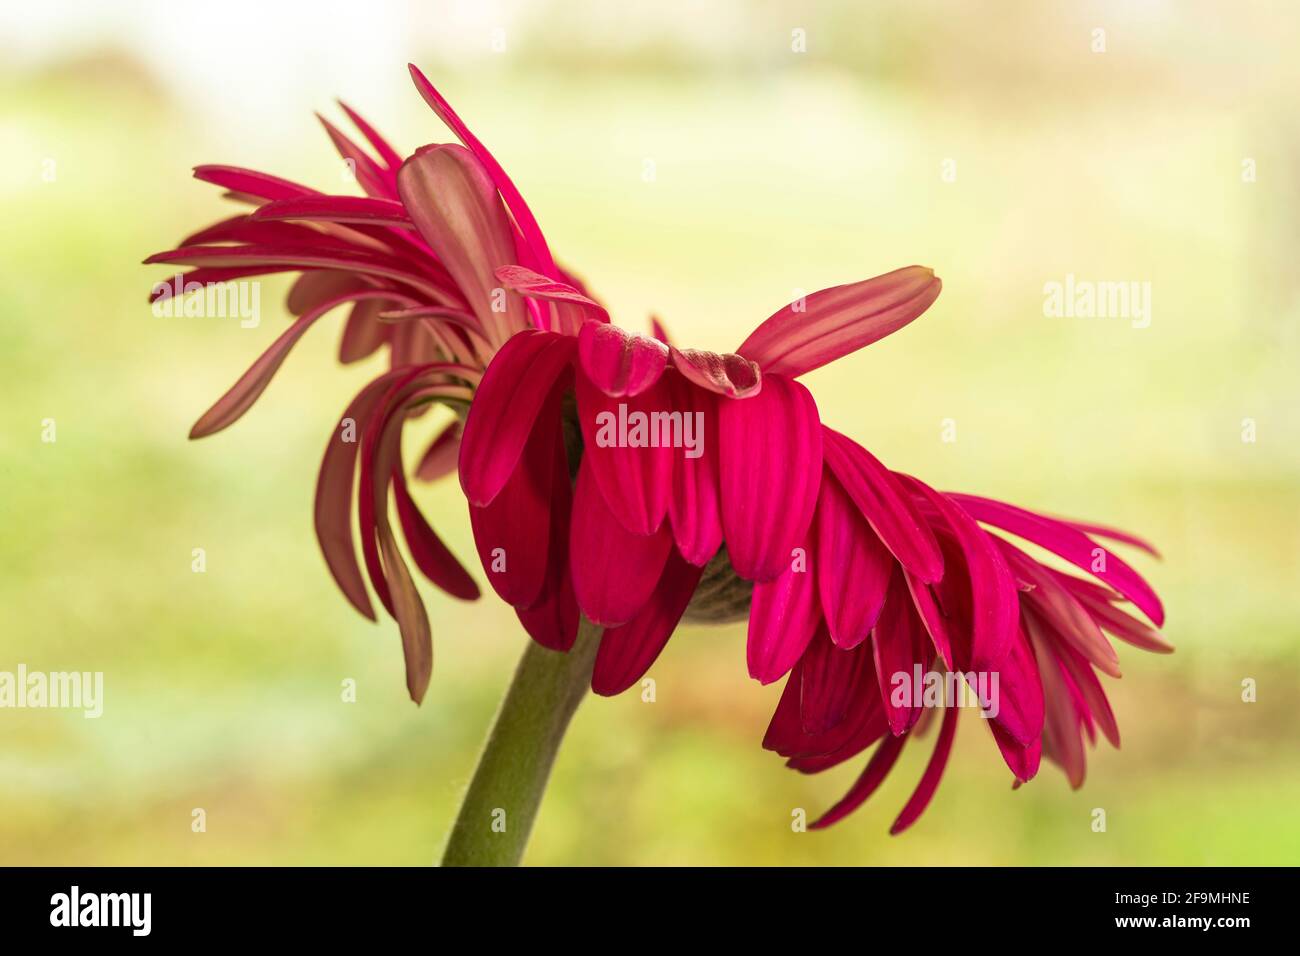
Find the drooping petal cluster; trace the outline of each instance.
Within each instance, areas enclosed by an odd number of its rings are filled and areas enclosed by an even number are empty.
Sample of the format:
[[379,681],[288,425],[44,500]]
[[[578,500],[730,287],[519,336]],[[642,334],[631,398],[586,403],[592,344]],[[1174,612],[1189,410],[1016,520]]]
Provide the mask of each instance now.
[[[479,587],[428,524],[411,496],[402,448],[403,425],[435,404],[459,413],[420,457],[413,474],[428,481],[458,471],[485,579],[536,641],[559,652],[571,648],[583,616],[603,629],[591,684],[596,693],[617,694],[641,680],[701,593],[731,580],[748,603],[747,663],[751,676],[765,684],[787,679],[763,744],[803,773],[826,770],[875,747],[858,782],[814,826],[840,820],[880,787],[908,740],[937,720],[936,747],[893,832],[920,817],[943,775],[967,687],[1016,781],[1032,779],[1044,755],[1061,765],[1074,786],[1083,782],[1085,741],[1101,733],[1118,746],[1118,731],[1097,674],[1120,674],[1107,634],[1150,651],[1170,650],[1157,634],[1164,612],[1151,586],[1099,540],[1152,549],[1138,538],[1105,527],[1055,519],[987,498],[943,493],[885,466],[861,445],[825,425],[800,376],[894,333],[930,308],[942,286],[930,269],[914,266],[811,294],[776,311],[730,354],[676,347],[656,319],[652,337],[628,332],[556,261],[531,211],[503,169],[414,67],[415,86],[460,142],[424,146],[405,160],[359,116],[343,107],[371,148],[365,150],[327,122],[325,128],[366,195],[335,196],[249,170],[201,166],[196,174],[252,209],[200,232],[147,261],[192,266],[186,282],[216,282],[286,271],[301,273],[288,298],[295,321],[194,427],[192,438],[210,434],[236,421],[260,395],[297,340],[326,312],[349,306],[339,358],[354,362],[388,345],[389,366],[345,408],[322,461],[316,494],[315,527],[329,570],[353,607],[374,619],[370,590],[400,627],[411,697],[419,702],[431,679],[432,647],[428,618],[395,529],[419,572],[454,598],[476,599]],[[936,698],[918,692],[923,678],[940,677],[946,690]],[[1055,555],[1045,564],[1004,535]],[[1122,609],[1128,601],[1152,624]],[[1070,564],[1093,580],[1058,569]]]

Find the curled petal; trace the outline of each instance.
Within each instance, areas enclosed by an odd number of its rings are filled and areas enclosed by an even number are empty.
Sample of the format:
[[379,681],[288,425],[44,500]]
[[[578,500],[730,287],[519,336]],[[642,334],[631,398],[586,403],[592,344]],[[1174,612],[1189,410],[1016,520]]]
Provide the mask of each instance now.
[[581,365],[588,379],[609,397],[638,396],[655,385],[660,379],[667,365],[668,347],[655,339],[630,333],[614,325],[596,322],[588,322],[582,326],[578,339],[578,354]]
[[670,346],[670,354],[674,367],[687,379],[702,388],[730,398],[745,398],[758,393],[762,386],[762,376],[758,365],[742,356],[728,353],[724,354],[692,349],[679,349]]

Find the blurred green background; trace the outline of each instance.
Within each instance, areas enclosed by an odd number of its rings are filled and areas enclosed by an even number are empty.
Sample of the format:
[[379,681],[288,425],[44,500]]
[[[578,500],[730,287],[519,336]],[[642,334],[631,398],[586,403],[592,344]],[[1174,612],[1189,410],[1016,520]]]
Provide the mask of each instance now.
[[[809,779],[758,746],[778,692],[746,678],[742,627],[682,629],[653,669],[658,700],[592,698],[578,711],[526,858],[533,864],[1239,864],[1300,862],[1300,273],[1300,119],[1293,5],[1152,2],[1053,4],[678,2],[652,4],[259,4],[9,5],[0,16],[0,513],[0,670],[103,670],[104,717],[54,710],[0,710],[0,864],[424,864],[434,861],[524,637],[511,613],[492,597],[468,606],[426,591],[436,636],[434,681],[421,709],[406,699],[396,625],[361,620],[331,585],[310,526],[318,458],[342,407],[383,362],[343,369],[334,362],[340,319],[327,319],[301,343],[256,408],[227,433],[187,444],[187,428],[283,327],[283,281],[265,282],[258,329],[231,320],[154,318],[144,298],[166,271],[137,263],[231,208],[188,174],[200,162],[241,164],[338,191],[341,168],[310,110],[339,118],[332,96],[347,98],[404,149],[449,138],[409,85],[404,62],[418,61],[523,189],[555,249],[632,329],[659,314],[679,342],[725,351],[793,295],[918,262],[946,281],[937,306],[905,332],[808,377],[825,420],[930,483],[1132,528],[1160,545],[1165,561],[1134,558],[1166,598],[1172,658],[1121,648],[1124,679],[1108,682],[1125,746],[1092,753],[1086,787],[1073,793],[1054,767],[1016,793],[985,729],[964,720],[947,777],[922,822],[896,839],[886,831],[919,776],[929,747],[914,747],[867,807],[827,833],[792,833],[793,808],[815,815],[841,796],[863,761]],[[1044,317],[1043,285],[1067,276],[1152,283],[1152,323]],[[453,480],[415,492],[434,523],[480,577],[459,488]],[[1258,702],[1241,702],[1242,679],[1258,681]],[[1095,807],[1107,809],[1107,833],[1090,830]],[[206,810],[207,832],[191,832],[192,809]],[[208,570],[191,572],[191,549],[202,547]],[[53,418],[58,441],[41,442],[42,420]],[[346,678],[358,683],[356,703],[340,700]]]

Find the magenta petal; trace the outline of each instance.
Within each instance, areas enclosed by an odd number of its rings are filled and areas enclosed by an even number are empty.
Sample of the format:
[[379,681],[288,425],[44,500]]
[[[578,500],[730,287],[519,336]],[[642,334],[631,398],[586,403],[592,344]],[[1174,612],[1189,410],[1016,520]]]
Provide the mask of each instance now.
[[385,198],[394,195],[393,177],[391,173],[383,168],[367,153],[363,150],[345,134],[322,116],[317,114],[318,118],[341,156],[348,165],[352,175],[369,196]]
[[813,830],[826,828],[853,812],[873,794],[885,780],[901,752],[907,736],[889,737],[883,740],[872,755],[866,767],[845,796],[808,827]]
[[[1002,728],[1021,746],[1028,746],[1041,737],[1044,721],[1044,692],[1034,653],[1024,633],[1017,627],[1015,637],[998,674],[997,714],[990,722]],[[1018,767],[1011,766],[1015,773]]]
[[796,377],[866,346],[902,328],[923,313],[938,297],[942,284],[929,268],[912,266],[863,281],[822,290],[784,307],[766,320],[746,339],[737,352],[759,364],[766,372]]
[[576,345],[573,338],[543,331],[527,330],[515,335],[499,350],[488,367],[476,391],[462,435],[459,469],[462,487],[470,503],[482,507],[493,500],[513,473],[538,413],[559,377],[571,361]]
[[995,672],[1002,664],[1018,629],[1019,606],[1017,586],[1006,560],[991,536],[978,526],[968,514],[948,498],[909,476],[899,475],[900,479],[933,507],[953,534],[965,560],[971,591],[971,666],[978,671]]
[[825,460],[845,490],[882,541],[908,572],[926,583],[939,581],[943,573],[943,558],[929,525],[897,478],[864,448],[841,434],[825,428]]
[[304,314],[282,333],[227,392],[202,415],[192,428],[189,437],[193,439],[204,437],[222,430],[235,422],[256,402],[284,361],[291,349],[316,320],[340,304],[365,298],[386,297],[386,292],[354,293],[331,299]]
[[[353,292],[370,290],[374,288],[365,277],[355,273],[333,270],[309,270],[301,273],[293,282],[286,298],[286,306],[291,313],[298,316],[328,300]],[[394,302],[387,307],[394,308],[400,303],[416,301],[400,294],[393,293]]]
[[419,69],[408,63],[411,75],[421,96],[447,126],[475,156],[487,171],[504,200],[520,230],[525,245],[531,254],[532,262],[526,263],[549,275],[558,273],[545,239],[530,209],[510,178],[493,156],[466,126],[460,118]]
[[876,689],[869,683],[873,672],[870,648],[863,647],[848,650],[838,647],[831,639],[823,623],[810,642],[802,658],[802,689],[800,709],[802,728],[809,734],[822,734],[845,719],[856,695],[874,693]]
[[557,585],[553,588],[544,589],[542,596],[534,605],[526,608],[516,608],[516,614],[521,624],[533,640],[545,647],[562,653],[570,650],[576,638],[580,616],[570,574],[567,569],[557,574]]
[[1042,737],[1036,737],[1027,744],[1020,743],[997,722],[990,722],[989,726],[1005,762],[1019,783],[1027,782],[1038,773],[1042,753]]
[[194,168],[193,174],[196,179],[217,185],[229,190],[267,200],[281,200],[315,193],[315,190],[287,180],[257,171],[236,167],[220,165],[202,165]]
[[409,229],[414,228],[411,218],[403,204],[395,200],[369,197],[318,195],[314,194],[269,202],[253,212],[251,217],[254,221],[285,220],[319,221],[373,225],[387,225]]
[[255,210],[252,214],[237,215],[210,225],[186,236],[178,245],[184,247],[233,242],[270,245],[280,243],[296,244],[306,242],[316,242],[323,246],[337,248],[347,248],[348,244],[324,235],[298,223],[259,221]]
[[666,527],[651,535],[635,535],[626,530],[610,511],[597,484],[589,455],[584,455],[578,473],[570,532],[570,559],[574,588],[580,608],[592,622],[608,628],[620,626],[632,620],[651,597],[660,579],[672,545],[672,539]]
[[627,624],[606,631],[601,639],[591,683],[593,692],[605,696],[615,696],[637,683],[657,658],[673,633],[694,593],[703,569],[687,562],[673,549],[669,554],[660,580],[651,598]]
[[815,403],[806,388],[790,379],[767,375],[761,392],[749,398],[720,400],[718,429],[722,523],[732,566],[742,578],[769,582],[790,566],[792,549],[804,539],[813,517],[821,481],[822,459],[822,432]]
[[1163,639],[1157,631],[1115,606],[1104,597],[1098,595],[1096,591],[1110,592],[1106,589],[1097,588],[1095,592],[1089,582],[1059,573],[1053,573],[1056,578],[1088,612],[1102,629],[1119,639],[1139,648],[1156,653],[1173,653],[1174,647]]
[[399,468],[393,471],[395,497],[399,518],[407,544],[416,565],[427,578],[447,594],[465,600],[476,600],[480,595],[478,585],[429,525],[410,495],[405,479]]
[[905,580],[915,608],[932,640],[934,648],[942,660],[950,667],[955,666],[951,642],[946,619],[936,600],[932,585],[926,584],[908,572],[904,572]]
[[424,453],[415,471],[416,476],[422,481],[431,482],[456,471],[459,458],[462,426],[460,421],[456,420],[448,424],[434,439]]
[[894,693],[898,679],[906,679],[909,687],[914,680],[914,667],[919,663],[924,671],[933,657],[927,646],[927,635],[909,594],[902,569],[895,566],[889,582],[888,590],[879,619],[874,629],[872,647],[881,702],[892,734],[898,736],[914,725],[921,715],[921,701],[913,700],[906,706],[894,704]]
[[[640,535],[652,534],[664,524],[672,491],[673,458],[684,454],[685,449],[672,447],[672,423],[667,427],[667,445],[655,418],[673,410],[673,398],[667,382],[661,381],[636,397],[612,398],[580,373],[575,376],[576,405],[584,443],[583,464],[589,465],[610,511],[627,530]],[[660,439],[657,447],[646,447],[652,433]],[[699,441],[708,442],[711,435],[696,436]],[[637,421],[645,423],[638,430]]]
[[1051,571],[1008,542],[999,538],[998,542],[1016,574],[1033,585],[1033,589],[1025,593],[1023,601],[1038,612],[1044,625],[1080,652],[1099,669],[1113,677],[1120,677],[1119,658],[1113,647],[1103,634],[1095,619]]
[[1076,691],[1051,646],[1051,640],[1034,613],[1025,613],[1026,630],[1036,656],[1044,690],[1045,716],[1043,735],[1043,752],[1063,768],[1072,787],[1077,789],[1083,784],[1086,773],[1086,757],[1080,732],[1080,718],[1075,702]]
[[515,608],[518,618],[533,640],[552,650],[567,652],[573,645],[577,635],[580,615],[573,586],[568,550],[573,496],[562,432],[557,429],[554,434],[555,440],[551,486],[550,544],[546,579],[539,600],[528,608]]
[[418,274],[409,262],[389,254],[341,244],[321,241],[314,244],[280,244],[187,246],[155,254],[145,259],[145,264],[165,263],[241,269],[256,267],[277,266],[279,271],[310,269],[328,269],[393,279],[440,302],[447,302],[448,295],[431,276]]
[[[191,283],[205,284],[212,283],[223,283],[246,277],[278,273],[284,271],[278,264],[268,266],[236,267],[200,267],[180,274],[181,288]],[[148,301],[152,303],[174,298],[176,278],[168,280],[157,283],[151,289]],[[292,310],[296,314],[304,310]],[[357,282],[358,287],[364,283]]]
[[403,202],[420,232],[454,279],[479,321],[490,344],[500,347],[513,333],[529,326],[523,302],[505,293],[498,284],[495,269],[515,262],[515,249],[511,225],[490,177],[471,153],[456,144],[424,148],[405,161],[398,173],[398,185]]
[[702,388],[730,398],[745,398],[757,393],[762,387],[762,376],[758,365],[741,356],[733,354],[724,354],[692,349],[669,348],[674,367],[687,379]]
[[401,164],[403,158],[372,125],[344,102],[338,101],[341,108],[375,150],[389,171],[395,174],[397,169]]
[[1049,550],[1109,585],[1130,600],[1158,626],[1164,623],[1164,612],[1160,600],[1150,585],[1127,564],[1072,525],[999,501],[971,495],[953,494],[952,498],[977,520],[999,527]]
[[669,516],[677,548],[688,562],[702,567],[719,551],[723,540],[718,489],[718,421],[716,401],[711,393],[697,388],[679,376],[673,376],[669,386],[672,391],[672,405],[684,415],[701,416],[694,420],[702,423],[701,439],[698,458],[684,453],[673,454],[672,492],[669,501]]
[[345,325],[339,349],[339,359],[341,363],[346,364],[362,360],[375,352],[388,340],[388,329],[378,320],[379,313],[385,309],[385,302],[378,300],[370,300],[357,303],[352,309]]
[[772,580],[758,582],[754,586],[749,618],[747,645],[747,661],[750,676],[765,684],[772,683],[786,674],[803,655],[818,628],[822,617],[818,599],[814,567],[813,543],[809,542],[791,550],[797,553],[787,558],[785,570]]
[[1094,720],[1113,747],[1120,748],[1120,737],[1117,723],[1101,683],[1086,659],[1072,647],[1066,644],[1056,644],[1055,649],[1059,660],[1075,686],[1090,717]]
[[635,396],[649,389],[659,381],[667,365],[668,347],[652,338],[633,334],[613,325],[596,322],[589,322],[583,325],[579,334],[578,355],[583,369],[588,379],[609,397]]
[[559,424],[558,395],[553,395],[541,412],[515,470],[498,495],[486,506],[469,505],[474,538],[487,579],[502,600],[516,607],[528,607],[538,600],[546,578],[551,541],[550,530],[553,474]]
[[372,620],[376,619],[355,554],[355,541],[352,533],[351,510],[359,442],[345,439],[345,422],[359,423],[367,421],[392,379],[401,373],[395,370],[369,383],[348,405],[332,434],[320,466],[316,490],[314,512],[316,534],[327,566],[343,594],[360,613]]
[[842,648],[851,649],[866,639],[880,614],[895,563],[892,557],[829,470],[824,470],[817,512],[818,580],[821,603],[835,644]]
[[846,719],[823,734],[807,736],[803,754],[790,757],[786,764],[789,768],[803,774],[813,774],[822,772],[854,758],[886,736],[888,729],[875,695],[871,693],[868,697],[870,707],[856,707],[856,713],[850,714]]
[[925,810],[940,782],[951,751],[959,710],[956,706],[946,708],[935,748],[917,787],[890,829],[891,835],[897,835],[913,824]]
[[[823,733],[811,734],[804,730],[801,712],[803,696],[803,676],[804,664],[802,660],[791,671],[763,741],[763,747],[789,758],[787,766],[801,773],[818,773],[856,756],[883,736],[886,728],[877,697],[870,693],[854,695],[844,719]],[[864,682],[869,686],[875,678],[867,676]]]
[[787,757],[801,751],[804,743],[808,736],[803,729],[800,711],[800,703],[802,695],[802,666],[797,663],[789,675],[762,741],[762,747]]
[[1062,518],[1055,518],[1060,521],[1087,535],[1115,540],[1137,548],[1157,558],[1161,557],[1160,553],[1151,543],[1140,537],[1125,531],[1108,526]]
[[583,294],[573,286],[547,277],[519,265],[508,265],[497,268],[495,275],[502,285],[524,296],[550,304],[554,311],[556,321],[552,324],[552,330],[571,335],[576,335],[588,321],[600,324],[609,323],[609,315],[603,306]]

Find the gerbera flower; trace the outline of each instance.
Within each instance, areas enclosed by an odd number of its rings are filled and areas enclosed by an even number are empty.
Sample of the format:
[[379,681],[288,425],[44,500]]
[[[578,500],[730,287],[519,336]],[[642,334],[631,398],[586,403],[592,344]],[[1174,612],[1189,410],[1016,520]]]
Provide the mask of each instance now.
[[[684,617],[717,621],[748,615],[747,660],[751,676],[765,684],[788,678],[764,742],[802,773],[824,770],[877,746],[860,779],[814,826],[841,819],[878,788],[904,746],[941,709],[935,753],[893,831],[909,826],[930,802],[952,745],[960,704],[949,693],[936,703],[899,698],[900,676],[936,671],[972,685],[997,674],[998,706],[987,708],[988,726],[1017,782],[1033,778],[1043,755],[1061,764],[1076,787],[1084,776],[1083,736],[1119,737],[1095,670],[1118,677],[1117,658],[1104,633],[1150,650],[1169,650],[1153,629],[1118,606],[1128,600],[1158,628],[1164,613],[1151,587],[1097,539],[1151,547],[1114,529],[1051,518],[989,499],[937,492],[917,479],[891,471],[859,444],[824,425],[801,375],[869,345],[919,317],[937,298],[942,284],[927,267],[914,266],[814,293],[776,311],[730,354],[676,347],[657,322],[652,337],[625,331],[554,257],[533,215],[509,177],[414,66],[416,88],[461,142],[425,146],[404,159],[358,115],[343,107],[371,148],[368,152],[326,121],[326,130],[367,195],[335,196],[249,170],[205,165],[195,173],[253,207],[146,261],[194,266],[189,282],[223,281],[280,271],[300,272],[287,304],[298,318],[194,427],[192,438],[215,433],[247,412],[301,335],[325,313],[349,305],[339,359],[353,362],[388,344],[390,367],[352,399],[326,449],[316,491],[316,529],[329,569],[349,602],[374,619],[366,579],[402,635],[409,693],[419,703],[430,681],[432,646],[428,617],[391,523],[392,509],[416,568],[443,591],[463,600],[478,598],[478,586],[425,520],[410,493],[400,445],[405,421],[438,403],[459,413],[422,456],[414,473],[428,481],[458,470],[485,578],[538,644],[563,653],[573,646],[582,616],[603,629],[590,682],[597,694],[615,695],[641,680]],[[1040,562],[988,527],[1019,537],[1093,576],[1097,584]],[[351,534],[354,495],[362,562]]]

